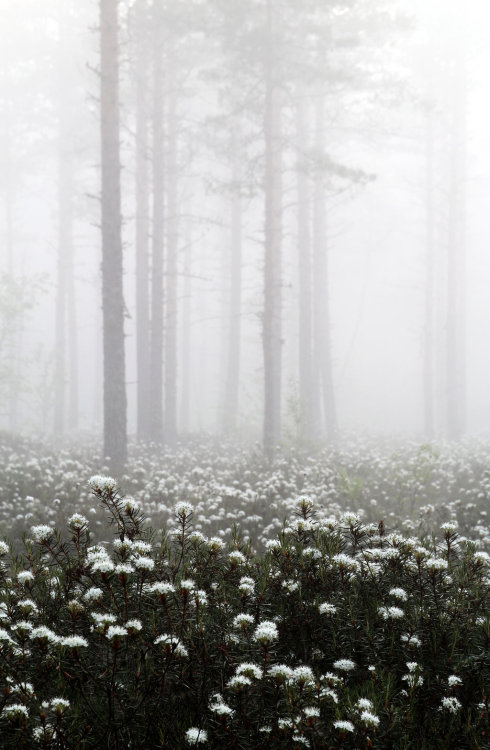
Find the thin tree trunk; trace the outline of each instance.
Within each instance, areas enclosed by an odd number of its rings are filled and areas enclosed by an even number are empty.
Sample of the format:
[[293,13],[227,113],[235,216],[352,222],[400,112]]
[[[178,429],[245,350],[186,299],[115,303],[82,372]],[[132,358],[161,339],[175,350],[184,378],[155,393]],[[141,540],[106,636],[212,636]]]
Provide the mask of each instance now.
[[67,320],[68,342],[68,370],[69,378],[68,401],[68,418],[71,432],[78,430],[79,412],[79,366],[78,343],[78,330],[76,300],[76,291],[74,261],[75,250],[72,242],[67,262]]
[[425,298],[424,356],[423,382],[424,404],[424,421],[425,435],[431,440],[434,436],[435,431],[434,408],[434,398],[435,394],[434,381],[434,280],[435,249],[434,214],[434,133],[433,112],[429,109],[426,116],[426,231],[426,265]]
[[446,389],[447,434],[449,439],[456,440],[461,438],[465,430],[466,405],[465,368],[465,294],[466,272],[465,249],[465,220],[466,142],[467,135],[466,118],[466,109],[467,105],[465,59],[462,41],[453,62],[453,78],[451,88],[450,165],[448,243],[447,312]]
[[[5,133],[5,215],[6,237],[6,266],[9,279],[13,279],[14,271],[14,218],[15,196],[14,170],[12,163],[12,154],[13,142],[11,130],[11,120],[10,103],[7,103],[4,123]],[[12,432],[16,430],[18,425],[19,384],[16,377],[17,362],[19,354],[17,338],[12,331],[12,335],[8,337],[8,359],[10,366],[8,373],[8,426]]]
[[124,312],[123,281],[123,259],[121,233],[121,210],[119,116],[119,54],[118,31],[118,0],[100,0],[101,108],[102,222],[102,295],[104,347],[104,456],[109,458],[111,470],[116,474],[122,471],[127,459],[127,408],[125,374]]
[[140,0],[135,8],[136,18],[136,92],[137,103],[136,126],[136,282],[136,338],[137,360],[137,435],[139,440],[149,440],[151,435],[150,422],[150,305],[149,285],[150,273],[149,250],[150,219],[149,208],[149,164],[148,99],[148,71],[150,64],[150,58],[148,44],[148,32],[149,14],[146,0]]
[[230,246],[231,252],[229,308],[229,322],[227,356],[227,365],[223,411],[223,427],[225,432],[232,433],[236,431],[238,418],[241,340],[242,274],[242,230],[243,214],[241,190],[240,149],[236,129],[232,135],[232,153],[233,157],[232,174],[231,226]]
[[164,152],[163,101],[163,57],[162,46],[163,34],[161,14],[161,6],[159,0],[154,0],[153,7],[153,140],[153,227],[152,250],[152,279],[150,365],[151,436],[155,442],[162,442],[163,438],[163,272],[164,234]]
[[271,459],[280,436],[281,422],[282,311],[281,306],[282,280],[281,257],[282,231],[281,118],[280,91],[275,78],[273,40],[273,15],[272,0],[267,0],[267,47],[265,65],[266,92],[264,124],[265,146],[265,252],[264,285],[263,341],[264,363],[264,419],[263,438],[266,455]]
[[298,275],[299,287],[299,345],[298,349],[299,361],[300,434],[306,438],[312,438],[315,433],[313,411],[315,407],[313,400],[314,393],[312,371],[312,273],[311,250],[310,213],[310,185],[307,173],[304,152],[307,142],[307,135],[305,117],[305,103],[300,91],[297,99],[296,114],[297,162],[296,166],[297,178],[297,197],[298,201],[297,228]]
[[180,405],[180,431],[184,433],[188,432],[190,427],[190,392],[191,342],[191,305],[192,283],[191,275],[192,261],[192,243],[191,222],[189,218],[185,225],[184,250],[184,270],[182,316],[181,334],[182,338],[181,345],[182,356],[181,359],[182,364]]
[[59,144],[58,206],[59,215],[56,304],[55,368],[54,379],[54,434],[60,436],[65,432],[66,392],[66,339],[67,299],[67,260],[66,255],[69,245],[72,241],[71,203],[72,189],[71,175],[69,173],[68,158],[63,148],[63,139]]
[[175,91],[169,93],[168,120],[168,150],[167,167],[168,171],[167,188],[167,209],[168,213],[167,228],[166,304],[165,349],[165,442],[171,446],[175,445],[177,438],[177,319],[178,315],[177,304],[177,288],[178,226],[178,148],[177,125],[177,99]]
[[5,123],[5,215],[6,237],[6,266],[8,274],[12,277],[14,269],[13,256],[14,234],[14,213],[15,189],[13,179],[12,156],[12,138],[10,130],[11,125],[10,118],[10,108],[7,104],[6,111],[7,113]]
[[[329,298],[328,258],[326,216],[326,196],[324,176],[320,170],[316,175],[314,183],[314,220],[313,239],[314,313],[314,342],[315,374],[320,394],[319,406],[323,407],[323,431],[328,440],[334,440],[337,429],[336,411],[333,384]],[[319,154],[324,152],[324,99],[322,94],[317,98],[316,125],[316,149]]]
[[58,162],[58,222],[57,277],[55,336],[54,411],[54,434],[60,436],[64,434],[66,419],[66,373],[68,277],[68,269],[73,253],[73,192],[74,188],[73,171],[73,157],[71,151],[70,137],[72,130],[70,102],[66,98],[66,64],[67,36],[66,9],[61,8],[59,28],[59,55],[58,59],[59,71]]

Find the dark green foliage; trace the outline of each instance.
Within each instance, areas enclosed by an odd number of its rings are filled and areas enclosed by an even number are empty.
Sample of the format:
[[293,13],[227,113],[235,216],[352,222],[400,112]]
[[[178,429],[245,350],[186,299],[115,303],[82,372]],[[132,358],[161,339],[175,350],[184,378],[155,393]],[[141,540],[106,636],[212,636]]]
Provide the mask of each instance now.
[[462,540],[450,524],[429,541],[386,532],[384,524],[365,524],[352,512],[340,520],[316,518],[311,501],[304,496],[266,553],[260,557],[235,533],[229,545],[194,530],[192,504],[177,504],[174,529],[156,539],[133,500],[123,497],[112,479],[94,476],[90,485],[114,531],[114,543],[93,547],[85,518],[75,515],[68,521],[68,540],[48,526],[34,526],[22,554],[12,560],[3,548],[0,624],[1,748],[177,748],[189,746],[185,732],[205,730],[210,748],[432,748],[489,747],[489,683],[488,556]]

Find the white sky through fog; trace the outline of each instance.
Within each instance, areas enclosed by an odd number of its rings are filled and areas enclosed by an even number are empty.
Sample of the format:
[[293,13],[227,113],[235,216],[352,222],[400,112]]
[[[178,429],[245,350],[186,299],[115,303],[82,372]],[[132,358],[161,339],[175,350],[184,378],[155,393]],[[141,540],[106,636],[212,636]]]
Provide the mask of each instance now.
[[[343,202],[329,215],[334,373],[340,421],[343,428],[419,432],[422,425],[422,373],[424,244],[424,173],[420,142],[406,130],[414,113],[407,107],[407,123],[399,114],[399,138],[348,139],[338,155],[349,165],[376,173],[377,181]],[[468,110],[467,235],[468,321],[468,425],[471,432],[485,432],[490,424],[490,347],[487,342],[490,328],[490,231],[488,217],[490,206],[490,98],[488,94],[490,3],[483,0],[399,0],[399,4],[422,22],[414,38],[433,40],[438,55],[466,30],[471,95]],[[37,138],[41,145],[29,169],[19,170],[15,212],[17,268],[26,272],[46,271],[50,278],[49,290],[24,336],[25,347],[41,342],[48,354],[53,348],[56,227],[56,167],[54,146],[44,134],[45,121],[38,118],[36,92],[15,91],[17,159],[22,167],[22,148]],[[196,241],[197,275],[192,328],[197,350],[191,378],[196,385],[193,400],[196,428],[215,428],[221,384],[220,358],[222,329],[219,278],[211,292],[226,241],[224,234],[205,228]],[[94,383],[100,366],[100,341],[96,333],[100,322],[100,302],[97,295],[99,256],[96,202],[84,198],[86,205],[77,221],[77,295],[79,311],[84,424],[91,427],[101,403],[93,404]],[[253,213],[248,215],[243,326],[243,381],[241,393],[242,421],[260,429],[262,387],[260,315],[262,300],[262,219],[259,199]],[[39,72],[37,88],[44,96],[52,84],[40,35],[25,34],[25,13],[38,15],[32,27],[39,30],[40,16],[57,8],[58,0],[39,3],[34,0],[0,0],[1,18],[8,20],[0,30],[0,63],[6,54]],[[294,216],[290,214],[285,246],[290,265],[285,264],[285,363],[297,368],[294,297]],[[97,193],[98,155],[96,112],[88,113],[90,97],[96,90],[96,79],[85,72],[79,82],[88,90],[78,118],[82,127],[93,128],[94,138],[85,162],[86,178],[80,193]],[[130,313],[134,313],[131,173],[125,168],[127,297]],[[96,34],[84,27],[78,29],[80,71],[84,71],[87,61],[97,65]],[[130,429],[134,430],[134,315],[127,322]],[[96,25],[97,1],[81,0],[92,26]],[[286,372],[284,403],[293,390],[296,373]],[[415,43],[401,36],[394,47]],[[0,201],[3,197],[3,177],[0,173]],[[3,233],[3,213],[0,217],[0,241]],[[44,40],[54,37],[48,27]]]

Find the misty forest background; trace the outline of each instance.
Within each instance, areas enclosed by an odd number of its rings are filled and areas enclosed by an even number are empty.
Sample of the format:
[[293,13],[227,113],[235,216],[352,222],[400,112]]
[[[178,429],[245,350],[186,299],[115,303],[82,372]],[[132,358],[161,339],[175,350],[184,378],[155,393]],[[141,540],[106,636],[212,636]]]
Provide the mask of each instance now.
[[6,430],[60,436],[105,434],[104,454],[118,471],[125,462],[127,435],[171,446],[188,434],[210,432],[262,441],[269,455],[281,439],[309,443],[356,431],[410,434],[424,440],[486,433],[488,425],[490,360],[485,335],[490,320],[487,206],[490,168],[485,80],[488,46],[480,31],[483,7],[462,8],[458,2],[405,2],[367,0],[328,2],[280,0],[62,1],[3,3],[0,30],[0,228],[1,426]]
[[206,745],[209,749],[434,750],[490,748],[490,527],[487,520],[490,497],[490,280],[488,198],[490,193],[489,0],[201,0],[0,0],[0,734],[2,750],[161,750]]

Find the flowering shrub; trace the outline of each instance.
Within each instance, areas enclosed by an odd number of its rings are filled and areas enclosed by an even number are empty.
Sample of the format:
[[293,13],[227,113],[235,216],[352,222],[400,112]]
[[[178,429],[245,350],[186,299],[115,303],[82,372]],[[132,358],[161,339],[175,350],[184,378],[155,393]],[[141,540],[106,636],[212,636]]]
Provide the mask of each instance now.
[[[213,538],[216,546],[232,541],[234,525],[239,525],[243,538],[252,540],[255,549],[262,553],[270,542],[275,543],[285,520],[291,518],[299,494],[313,499],[319,518],[340,520],[347,511],[367,524],[384,520],[385,526],[419,536],[441,533],[441,524],[446,524],[448,534],[454,526],[461,537],[468,536],[481,550],[490,552],[490,532],[488,512],[490,501],[490,445],[473,441],[463,445],[422,446],[414,444],[385,445],[358,438],[344,440],[337,446],[306,453],[298,448],[284,449],[273,462],[267,462],[259,451],[208,440],[191,441],[163,454],[159,447],[132,445],[126,474],[120,478],[120,487],[137,501],[154,528],[176,529],[177,520],[172,509],[179,501],[192,507],[194,533]],[[68,515],[78,513],[89,518],[92,540],[104,541],[106,537],[106,516],[80,479],[96,473],[103,477],[109,469],[100,464],[100,447],[92,443],[86,448],[77,445],[61,452],[48,444],[0,436],[0,536],[7,535],[18,547],[27,526],[63,526]]]
[[306,496],[262,556],[236,532],[228,545],[195,529],[193,505],[179,500],[175,508],[175,523],[158,536],[147,524],[135,499],[124,497],[111,479],[98,474],[89,484],[113,531],[113,540],[94,544],[88,520],[78,511],[68,519],[68,534],[62,534],[51,524],[36,524],[25,538],[23,553],[12,556],[6,543],[2,547],[0,598],[0,733],[2,748],[183,748],[194,745],[213,748],[410,748],[489,747],[489,556],[472,542],[460,538],[456,530],[443,527],[437,537],[423,539],[386,531],[384,524],[365,523],[353,512],[339,519],[316,516]]

